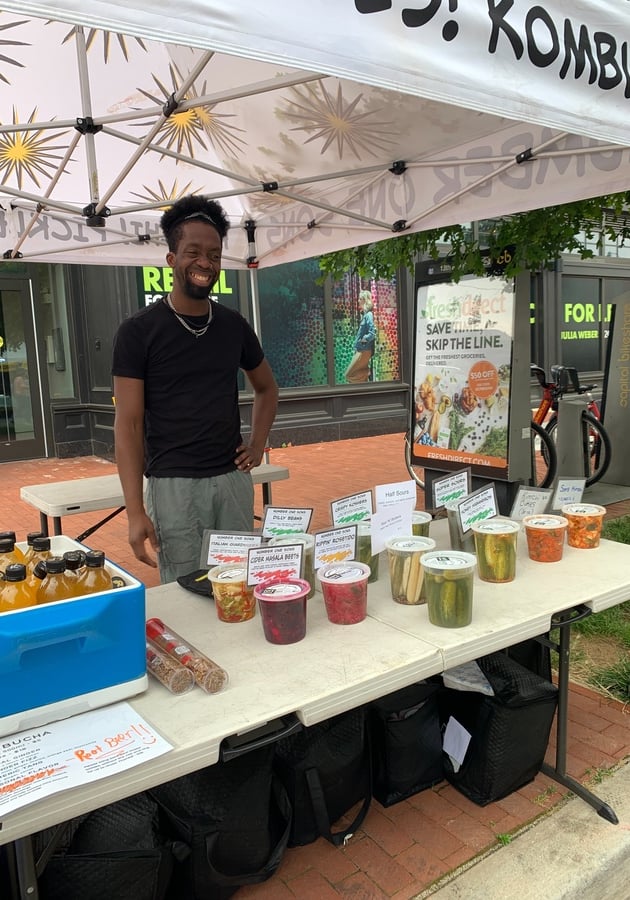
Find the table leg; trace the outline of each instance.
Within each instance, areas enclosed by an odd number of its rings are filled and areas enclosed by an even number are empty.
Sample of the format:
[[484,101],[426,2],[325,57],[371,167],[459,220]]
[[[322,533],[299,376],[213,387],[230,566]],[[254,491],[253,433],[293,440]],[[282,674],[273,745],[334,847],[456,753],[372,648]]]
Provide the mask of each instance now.
[[53,517],[53,531],[54,535],[62,535],[61,517]]
[[18,891],[18,896],[19,900],[38,900],[39,896],[35,862],[33,852],[31,837],[24,837],[26,838],[17,839],[14,843],[15,858],[17,871]]
[[559,641],[555,648],[559,653],[558,676],[558,702],[556,722],[556,754],[555,767],[544,762],[540,770],[563,786],[568,788],[576,795],[593,807],[600,816],[613,824],[618,824],[618,818],[610,806],[595,795],[579,782],[567,774],[566,767],[567,738],[568,730],[568,697],[570,654],[570,630],[573,623],[591,614],[591,610],[587,607],[582,606],[572,610],[564,612],[552,620],[552,627],[559,627]]
[[48,518],[46,514],[40,511],[40,529],[44,536],[49,537],[49,531]]
[[271,482],[262,482],[262,497],[264,506],[270,505],[271,501]]

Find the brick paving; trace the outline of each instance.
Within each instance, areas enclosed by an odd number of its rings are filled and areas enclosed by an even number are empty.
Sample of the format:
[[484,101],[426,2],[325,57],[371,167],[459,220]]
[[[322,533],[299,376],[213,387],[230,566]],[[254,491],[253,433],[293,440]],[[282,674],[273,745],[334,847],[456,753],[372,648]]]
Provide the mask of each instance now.
[[[410,900],[429,888],[433,882],[497,844],[500,836],[516,831],[557,805],[568,792],[542,773],[532,782],[503,800],[479,808],[446,782],[386,809],[374,800],[364,824],[345,848],[334,848],[322,839],[305,847],[288,849],[276,875],[264,884],[239,889],[238,896],[244,900],[324,900],[344,897],[348,900]],[[280,506],[313,507],[312,531],[330,524],[330,501],[381,484],[407,480],[402,435],[397,434],[309,445],[273,448],[269,461],[289,467],[290,479],[273,485],[273,503]],[[602,769],[618,765],[630,757],[630,711],[614,700],[572,682],[570,689],[567,773],[586,783]],[[5,463],[0,467],[0,530],[15,529],[19,539],[39,528],[39,513],[19,499],[20,486],[115,473],[115,464],[92,456],[66,460],[52,459]],[[105,549],[108,556],[150,587],[158,584],[157,572],[137,562],[128,547],[126,515],[122,513],[88,538],[88,545]],[[77,515],[63,519],[64,533],[72,538],[94,524],[106,512]],[[607,519],[630,513],[630,500],[608,505]],[[553,763],[555,750],[553,733],[547,759]],[[262,499],[257,487],[256,512],[261,513]],[[418,490],[418,507],[422,509],[424,497]]]

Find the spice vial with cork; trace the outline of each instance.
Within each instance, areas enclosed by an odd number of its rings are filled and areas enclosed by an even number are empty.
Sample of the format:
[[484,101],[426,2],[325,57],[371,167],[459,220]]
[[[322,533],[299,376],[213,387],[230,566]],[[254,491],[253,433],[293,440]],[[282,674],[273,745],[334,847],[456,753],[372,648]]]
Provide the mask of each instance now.
[[160,649],[192,671],[196,682],[206,693],[215,693],[222,689],[228,682],[228,673],[216,663],[196,648],[186,642],[182,636],[168,627],[161,619],[154,617],[146,621],[146,637]]
[[195,687],[195,677],[193,672],[181,663],[164,652],[147,639],[146,646],[147,671],[152,675],[173,694],[180,694],[187,693]]

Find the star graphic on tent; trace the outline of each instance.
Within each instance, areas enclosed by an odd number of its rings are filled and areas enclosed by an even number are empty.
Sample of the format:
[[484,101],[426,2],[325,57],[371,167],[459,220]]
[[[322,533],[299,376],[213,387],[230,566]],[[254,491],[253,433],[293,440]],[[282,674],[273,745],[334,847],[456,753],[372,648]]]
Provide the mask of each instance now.
[[[102,35],[103,41],[103,57],[106,64],[110,62],[110,50],[113,45],[112,37],[116,39],[126,61],[130,60],[127,45],[127,36],[98,29],[90,28],[86,38],[86,50],[89,51],[99,35]],[[62,43],[66,43],[76,35],[79,26],[74,26],[65,36]],[[146,51],[147,48],[140,37],[133,38],[142,49]]]
[[[45,135],[43,129],[0,133],[0,173],[2,173],[2,184],[6,184],[12,176],[16,179],[19,188],[22,189],[24,176],[28,176],[38,187],[41,186],[36,173],[50,177],[57,169],[59,162],[63,157],[52,151],[66,150],[67,146],[50,144],[65,133]],[[14,106],[13,111],[13,124],[17,125],[20,121],[18,113]],[[33,122],[38,111],[35,107],[28,120],[29,124]]]
[[158,189],[151,188],[147,185],[142,185],[146,193],[131,192],[131,195],[148,202],[152,204],[157,201],[164,201],[161,209],[165,210],[171,206],[174,201],[188,194],[203,193],[202,189],[196,190],[191,188],[192,182],[188,182],[184,187],[179,188],[176,180],[168,189],[161,180],[158,180]]
[[[156,143],[165,146],[170,150],[174,149],[181,154],[186,147],[190,158],[195,159],[195,143],[207,151],[207,145],[204,138],[208,137],[213,147],[229,155],[236,155],[246,143],[237,133],[243,130],[223,120],[233,117],[231,115],[214,113],[212,105],[200,106],[173,112],[166,121]],[[170,91],[153,73],[153,79],[162,94],[161,98],[139,88],[139,91],[152,101],[161,106],[173,93],[177,92],[183,79],[181,73],[174,64],[170,66],[172,85]],[[193,87],[183,99],[194,100],[198,95]],[[204,82],[202,93],[206,93],[206,86]]]
[[344,98],[341,84],[338,85],[336,97],[327,91],[325,85],[320,83],[290,89],[296,100],[288,100],[289,108],[282,111],[281,115],[301,123],[290,130],[295,131],[303,131],[311,134],[306,143],[318,140],[324,141],[320,151],[323,156],[331,145],[336,145],[338,156],[342,160],[346,147],[359,159],[362,151],[374,156],[376,150],[384,150],[395,144],[390,135],[392,122],[373,120],[378,110],[359,111],[363,96],[360,92],[352,101]]
[[[0,54],[0,63],[14,66],[21,68],[25,67],[18,60],[6,55],[2,51]],[[29,46],[26,42],[2,39],[0,42],[0,47],[4,51],[8,47],[16,47]],[[0,26],[0,31],[6,31],[17,26],[23,25],[24,21],[13,21]],[[10,85],[9,79],[0,71],[0,80]]]

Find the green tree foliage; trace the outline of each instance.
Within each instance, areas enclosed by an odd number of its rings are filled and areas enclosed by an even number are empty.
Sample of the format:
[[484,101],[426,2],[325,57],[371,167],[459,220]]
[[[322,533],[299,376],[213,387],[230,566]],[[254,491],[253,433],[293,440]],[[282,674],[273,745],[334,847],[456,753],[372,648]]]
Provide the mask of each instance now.
[[322,256],[319,261],[322,272],[336,280],[352,269],[361,277],[392,278],[400,267],[412,269],[418,257],[436,258],[444,254],[444,245],[450,245],[449,260],[453,267],[452,279],[457,282],[464,274],[483,274],[482,251],[487,250],[494,254],[511,245],[515,248],[514,257],[505,273],[509,276],[524,270],[538,270],[550,267],[562,252],[575,252],[583,259],[593,257],[593,251],[589,245],[602,233],[613,239],[630,239],[630,192],[615,194],[521,213],[481,223],[482,245],[469,227],[457,225],[411,234],[404,234],[372,244],[340,251]]

